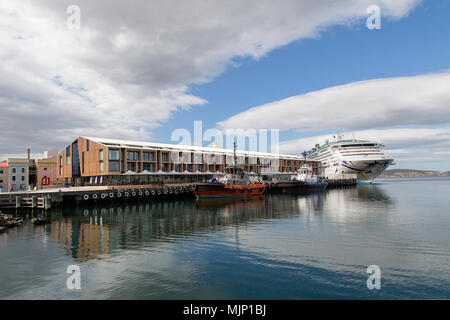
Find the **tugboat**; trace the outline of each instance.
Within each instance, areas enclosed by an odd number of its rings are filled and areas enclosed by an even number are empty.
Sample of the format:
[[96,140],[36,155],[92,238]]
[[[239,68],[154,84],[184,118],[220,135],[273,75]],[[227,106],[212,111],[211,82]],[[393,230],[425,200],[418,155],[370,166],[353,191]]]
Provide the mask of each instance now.
[[261,181],[251,181],[248,175],[244,171],[244,170],[236,165],[237,161],[236,152],[236,145],[234,142],[234,166],[230,166],[225,169],[226,175],[223,179],[213,179],[208,182],[204,182],[196,185],[194,189],[194,194],[198,199],[213,198],[226,198],[241,197],[262,195],[265,190],[265,184]]
[[298,170],[296,175],[291,176],[290,180],[286,181],[282,181],[278,182],[277,187],[282,190],[283,193],[294,192],[317,191],[327,189],[328,183],[320,180],[313,172],[311,168],[306,165],[304,165]]
[[323,190],[327,188],[328,184],[327,182],[323,181],[320,180],[317,175],[313,173],[312,169],[305,164],[298,170],[297,175],[295,178],[299,180],[304,182],[304,188],[309,191],[314,190]]

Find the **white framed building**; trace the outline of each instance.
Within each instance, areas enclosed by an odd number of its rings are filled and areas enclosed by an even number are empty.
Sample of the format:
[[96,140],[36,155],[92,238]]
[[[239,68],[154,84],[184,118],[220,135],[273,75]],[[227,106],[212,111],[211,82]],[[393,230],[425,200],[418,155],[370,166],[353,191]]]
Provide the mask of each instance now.
[[23,158],[10,158],[7,160],[8,168],[8,182],[6,191],[21,191],[29,189],[29,174],[30,160]]

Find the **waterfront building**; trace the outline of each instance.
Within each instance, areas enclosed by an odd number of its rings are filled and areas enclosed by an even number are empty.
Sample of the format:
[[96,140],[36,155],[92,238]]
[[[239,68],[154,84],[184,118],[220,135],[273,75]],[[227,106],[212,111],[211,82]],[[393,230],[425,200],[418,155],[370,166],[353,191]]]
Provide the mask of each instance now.
[[8,165],[7,161],[3,161],[1,162],[0,163],[0,192],[6,192],[8,191],[9,179],[9,174]]
[[[79,137],[57,155],[57,177],[59,181],[75,185],[88,185],[141,184],[163,182],[187,182],[204,180],[208,175],[223,174],[226,166],[234,164],[233,150],[214,148],[144,142],[88,137]],[[245,151],[237,151],[237,164],[250,174],[256,174],[268,177],[282,173],[286,174],[293,173],[307,162],[317,173],[321,165],[319,161],[305,160],[302,156],[286,155]]]
[[54,157],[42,159],[38,159],[34,162],[36,162],[36,171],[37,177],[36,186],[39,188],[46,188],[53,187],[57,181],[57,165],[56,154]]
[[34,159],[31,159],[31,151],[29,148],[27,151],[27,158],[8,158],[7,160],[0,163],[0,191],[4,192],[17,191],[22,191],[27,190],[33,188],[36,184],[37,174],[36,163]]
[[20,191],[27,190],[29,186],[29,172],[30,164],[28,158],[8,158],[7,162],[8,166],[8,174],[9,176],[7,188],[8,191]]

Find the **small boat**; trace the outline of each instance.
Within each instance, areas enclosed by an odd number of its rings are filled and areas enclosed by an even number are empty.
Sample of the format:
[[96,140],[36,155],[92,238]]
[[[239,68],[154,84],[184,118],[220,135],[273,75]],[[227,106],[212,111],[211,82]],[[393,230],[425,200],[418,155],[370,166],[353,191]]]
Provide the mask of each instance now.
[[317,191],[324,190],[328,187],[328,183],[319,179],[316,174],[314,174],[311,168],[306,165],[304,165],[298,170],[296,175],[291,176],[290,180],[286,181],[282,181],[278,182],[277,187],[286,193],[289,192],[294,192]]
[[[252,181],[245,171],[238,166],[234,165],[225,169],[226,174],[224,178],[220,179],[214,178],[207,182],[196,184],[194,188],[194,194],[198,199],[213,198],[227,198],[242,197],[262,195],[265,190],[265,184],[259,179]],[[234,147],[235,156],[234,154],[234,162],[236,165],[236,144]]]

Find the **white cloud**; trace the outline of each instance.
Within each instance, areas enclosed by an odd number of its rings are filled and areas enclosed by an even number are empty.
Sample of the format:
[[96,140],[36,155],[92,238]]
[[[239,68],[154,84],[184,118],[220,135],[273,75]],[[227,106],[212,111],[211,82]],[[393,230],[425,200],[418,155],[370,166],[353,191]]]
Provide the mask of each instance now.
[[[352,132],[344,132],[344,137],[352,139],[354,134],[357,139],[374,141],[385,145],[385,152],[394,158],[400,167],[405,167],[431,169],[450,170],[450,128],[397,128],[395,129],[363,130]],[[321,135],[310,137],[281,142],[280,145],[280,152],[291,154],[301,154],[304,150],[309,150],[316,144],[323,144],[325,140],[332,138],[332,135]]]
[[334,128],[341,129],[365,129],[381,127],[391,127],[401,125],[426,124],[431,125],[449,123],[450,119],[450,72],[441,72],[443,73],[415,76],[363,81],[330,88],[293,97],[252,108],[219,123],[220,128],[245,128],[257,124],[257,128],[277,128],[283,130],[296,128],[305,131],[310,131]]
[[175,111],[207,102],[189,93],[190,84],[210,81],[223,72],[234,57],[250,56],[258,58],[275,48],[306,37],[315,37],[322,31],[336,24],[347,24],[366,16],[366,8],[373,4],[380,4],[384,17],[400,18],[406,15],[418,4],[419,0],[336,0],[240,1],[105,1],[77,0],[76,4],[81,8],[81,30],[68,30],[66,8],[74,2],[57,0],[29,1],[1,0],[0,7],[0,124],[3,133],[0,139],[0,154],[21,152],[27,146],[44,149],[51,146],[61,147],[78,135],[89,135],[130,138],[140,140],[149,139],[151,130],[170,118]]

